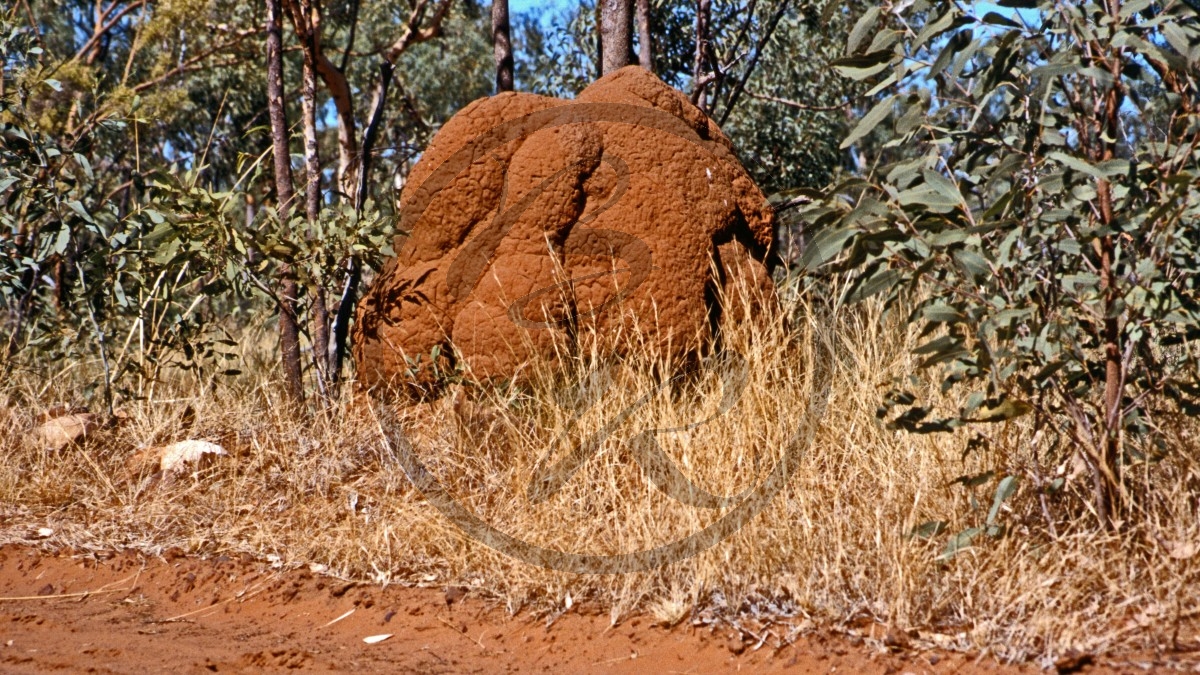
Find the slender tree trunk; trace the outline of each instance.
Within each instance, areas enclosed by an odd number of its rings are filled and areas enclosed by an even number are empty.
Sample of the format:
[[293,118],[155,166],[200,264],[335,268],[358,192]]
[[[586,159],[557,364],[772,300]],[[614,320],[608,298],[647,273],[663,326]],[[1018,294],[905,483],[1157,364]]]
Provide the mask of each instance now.
[[[1116,528],[1123,505],[1121,467],[1123,440],[1122,408],[1125,373],[1122,359],[1121,318],[1118,306],[1121,294],[1115,268],[1116,244],[1112,234],[1099,238],[1101,288],[1104,294],[1105,316],[1103,324],[1104,357],[1105,363],[1104,418],[1102,426],[1104,436],[1100,470],[1104,476],[1097,506],[1105,525]],[[1100,151],[1096,161],[1112,160],[1115,154],[1113,144],[1103,138],[1119,138],[1119,113],[1123,100],[1118,87],[1111,87],[1103,94],[1102,113],[1097,120],[1105,133],[1100,134]],[[1101,222],[1110,227],[1115,221],[1111,185],[1108,180],[1099,180],[1097,192]],[[1122,60],[1110,47],[1107,59],[1114,82],[1120,82]],[[1113,20],[1117,21],[1120,8],[1116,0],[1108,0],[1108,9]]]
[[632,0],[600,0],[600,10],[601,60],[603,74],[607,74],[633,63],[632,42]]
[[348,200],[352,200],[357,183],[356,174],[358,155],[353,99],[346,75],[356,21],[352,25],[350,40],[340,67],[332,62],[326,55],[321,40],[320,9],[315,0],[288,0],[291,8],[294,28],[306,51],[306,63],[311,60],[310,66],[325,84],[334,102],[338,123],[338,160],[336,190]]
[[509,8],[507,0],[492,0],[492,20],[494,55],[496,70],[496,92],[513,91],[514,83],[513,73],[514,65],[511,43],[511,35],[509,15]]
[[603,0],[596,0],[594,11],[595,35],[596,59],[596,73],[595,77],[598,79],[603,76],[604,72],[603,64],[604,62],[604,43],[602,27],[602,6]]
[[[282,17],[281,0],[267,0],[267,95],[273,146],[273,154],[278,214],[282,223],[288,222],[294,196],[288,145],[288,128],[284,103],[282,75]],[[300,361],[299,334],[296,314],[297,284],[289,266],[285,265],[281,267],[278,295],[279,309],[280,350],[287,393],[294,403],[303,403],[303,385]]]
[[[347,350],[350,318],[357,299],[357,289],[361,279],[361,261],[352,255],[346,262],[346,277],[331,329],[333,340],[328,358],[331,370],[329,379],[332,388],[338,385]],[[368,193],[372,151],[377,139],[394,67],[389,61],[385,60],[379,65],[380,73],[372,104],[371,114],[365,129],[361,146],[362,158],[359,166],[358,183],[354,197],[355,211],[360,214],[365,205]]]
[[707,112],[706,88],[707,82],[705,81],[707,60],[711,6],[710,0],[698,0],[696,13],[695,34],[696,49],[694,57],[692,102],[701,110]]
[[383,112],[394,71],[394,66],[391,62],[384,60],[379,64],[379,78],[373,97],[370,117],[363,135],[360,181],[356,192],[355,205],[356,211],[361,212],[368,195],[369,185],[369,171],[372,159],[371,155],[378,136],[379,127],[382,121]]
[[286,221],[292,207],[294,198],[288,141],[288,126],[284,104],[284,95],[282,77],[282,37],[281,4],[280,0],[267,0],[268,9],[267,18],[267,41],[268,62],[267,85],[268,109],[272,135],[274,172],[276,187],[277,207],[280,219]]
[[636,7],[639,50],[639,65],[650,72],[654,72],[651,30],[650,25],[650,0],[636,0]]
[[[345,73],[339,69],[322,54],[318,44],[316,56],[316,67],[334,102],[338,123],[338,147],[337,188],[342,198],[352,202],[357,184],[358,157],[359,153],[356,138],[356,126],[352,96]],[[318,40],[316,35],[313,40]]]
[[[1115,306],[1119,296],[1114,268],[1115,247],[1112,236],[1105,236],[1100,239],[1101,257],[1101,277],[1104,288],[1106,314],[1103,330],[1104,336],[1105,380],[1104,403],[1104,441],[1102,461],[1103,482],[1104,488],[1099,496],[1101,516],[1112,526],[1119,517],[1120,501],[1122,438],[1122,409],[1124,371],[1121,356],[1121,330]],[[1103,181],[1106,193],[1109,193],[1107,181]],[[1111,194],[1106,201],[1111,204]]]
[[[320,165],[316,124],[316,83],[319,54],[319,48],[317,44],[315,9],[310,2],[300,2],[300,10],[304,22],[301,37],[303,45],[302,104],[302,126],[305,143],[304,148],[306,175],[305,207],[310,237],[314,235],[320,217],[321,201]],[[319,390],[325,395],[330,369],[326,361],[329,350],[329,318],[326,304],[323,280],[317,277],[309,288],[313,296],[312,319],[313,360],[316,370]]]
[[[0,371],[6,376],[12,367],[14,358],[20,346],[20,337],[25,318],[31,313],[37,285],[40,278],[36,268],[29,268],[22,274],[21,285],[26,291],[17,303],[15,318],[12,323],[13,327],[9,337],[4,371]],[[22,247],[22,242],[17,242],[18,250]]]
[[[361,163],[356,142],[356,127],[352,94],[348,83],[347,74],[351,55],[354,49],[361,0],[353,0],[351,7],[350,29],[340,65],[336,66],[325,56],[323,48],[318,49],[318,71],[334,99],[338,117],[339,162],[338,183],[341,194],[347,200],[353,203],[358,182],[356,173],[360,168]],[[321,38],[319,34],[314,37],[319,48]]]

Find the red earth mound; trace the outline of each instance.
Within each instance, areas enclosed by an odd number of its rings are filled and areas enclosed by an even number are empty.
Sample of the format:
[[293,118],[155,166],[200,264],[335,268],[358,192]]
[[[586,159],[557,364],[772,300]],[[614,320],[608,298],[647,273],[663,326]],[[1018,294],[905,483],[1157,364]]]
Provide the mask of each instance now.
[[377,277],[359,305],[353,345],[360,379],[365,386],[430,384],[436,372],[459,365],[473,379],[514,377],[533,358],[575,353],[621,354],[639,343],[667,356],[692,353],[710,343],[725,322],[736,321],[775,300],[766,262],[773,235],[773,211],[733,153],[732,146],[712,121],[680,94],[640,67],[627,67],[596,81],[572,101],[509,92],[474,102],[447,121],[413,170],[402,196],[397,255]]

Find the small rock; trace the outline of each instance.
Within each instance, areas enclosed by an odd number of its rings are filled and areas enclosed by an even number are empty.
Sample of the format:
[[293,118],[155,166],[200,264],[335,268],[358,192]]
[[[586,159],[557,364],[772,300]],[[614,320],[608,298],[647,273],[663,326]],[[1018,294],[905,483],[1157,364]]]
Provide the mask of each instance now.
[[141,450],[130,456],[126,461],[126,467],[131,473],[158,472],[165,474],[182,474],[191,466],[198,468],[201,463],[216,457],[229,454],[221,445],[199,440],[185,440]]
[[101,426],[99,416],[84,412],[64,415],[50,419],[33,430],[26,436],[29,442],[40,448],[53,451],[60,451],[73,444],[81,441]]
[[211,442],[196,440],[186,440],[169,444],[160,448],[160,470],[170,473],[181,473],[188,465],[195,464],[211,456],[227,455],[226,450],[221,446]]
[[1181,560],[1189,559],[1195,556],[1197,552],[1200,552],[1200,542],[1180,541],[1169,542],[1170,546],[1168,553],[1170,557]]
[[466,589],[458,586],[447,587],[445,591],[445,600],[448,607],[459,601],[466,595]]
[[741,655],[746,649],[746,645],[740,636],[733,636],[728,640],[727,647],[732,654],[737,655]]
[[1055,661],[1055,667],[1057,672],[1061,674],[1075,673],[1080,671],[1094,662],[1094,658],[1091,654],[1075,652],[1073,650],[1068,652],[1062,657]]
[[903,631],[894,626],[889,628],[883,640],[883,644],[888,647],[894,649],[906,649],[910,643],[909,635]]

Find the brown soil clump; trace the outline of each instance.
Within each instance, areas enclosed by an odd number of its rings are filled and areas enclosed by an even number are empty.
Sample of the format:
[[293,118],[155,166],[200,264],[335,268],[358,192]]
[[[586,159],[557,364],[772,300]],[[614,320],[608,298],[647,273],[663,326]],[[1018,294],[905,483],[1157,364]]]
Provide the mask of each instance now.
[[678,93],[641,68],[628,67],[596,81],[572,101],[509,92],[474,102],[446,123],[414,169],[403,192],[397,254],[376,279],[359,306],[353,343],[361,383],[369,387],[391,384],[424,387],[458,364],[474,379],[519,377],[521,367],[535,358],[577,353],[624,354],[636,346],[669,357],[691,354],[711,343],[724,322],[740,320],[775,302],[766,262],[773,235],[773,211],[716,125]]

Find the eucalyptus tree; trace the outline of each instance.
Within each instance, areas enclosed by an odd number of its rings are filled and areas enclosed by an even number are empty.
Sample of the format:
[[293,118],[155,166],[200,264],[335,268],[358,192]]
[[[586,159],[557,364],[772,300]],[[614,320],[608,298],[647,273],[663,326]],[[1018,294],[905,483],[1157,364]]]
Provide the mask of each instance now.
[[632,63],[633,47],[633,0],[598,0],[600,51],[601,74],[606,74]]
[[638,62],[640,66],[652,72],[654,71],[653,56],[653,46],[654,42],[650,6],[650,0],[636,0],[635,10],[638,50]]
[[[1030,415],[1032,459],[1025,467],[995,467],[1009,472],[997,489],[997,504],[1025,478],[1042,500],[1049,531],[1057,527],[1044,504],[1064,488],[1050,467],[1077,456],[1088,466],[1090,509],[1104,526],[1120,527],[1139,489],[1126,475],[1130,462],[1153,462],[1180,416],[1200,414],[1200,229],[1200,127],[1195,123],[1200,97],[1196,82],[1200,37],[1198,15],[1184,4],[1145,0],[1078,3],[1013,0],[975,7],[919,1],[900,8],[868,10],[850,33],[846,56],[835,64],[845,75],[870,86],[875,100],[842,144],[853,148],[870,139],[882,162],[867,156],[868,175],[843,182],[817,198],[805,216],[822,230],[807,253],[806,265],[856,270],[853,297],[917,298],[910,319],[922,327],[921,372],[935,378],[962,403],[955,409],[938,409],[903,386],[890,393],[881,412],[891,426],[921,433],[973,427],[978,435],[970,448],[989,442],[985,424]],[[959,534],[953,545],[984,531],[983,526]]]
[[492,35],[496,73],[496,92],[512,91],[514,86],[513,77],[513,59],[508,0],[492,0],[491,14],[492,20]]
[[[4,367],[30,366],[95,348],[114,366],[103,378],[106,386],[134,372],[138,396],[167,363],[225,373],[213,349],[228,349],[232,330],[262,315],[262,300],[288,325],[290,300],[295,302],[295,339],[282,337],[284,352],[298,354],[300,340],[319,341],[317,326],[329,326],[329,349],[318,349],[307,368],[319,371],[321,358],[343,345],[355,280],[389,251],[390,212],[408,167],[443,121],[469,101],[491,92],[489,27],[473,2],[298,4],[281,0],[278,21],[267,22],[268,6],[212,0],[203,3],[168,1],[60,2],[17,3],[0,11],[4,57],[0,93],[4,159],[0,164],[0,305],[5,328]],[[328,284],[332,302],[325,320],[311,322],[317,283]],[[322,388],[337,370],[337,361],[326,361],[324,376],[309,381]],[[267,51],[268,25],[279,25],[274,48]],[[385,180],[367,181],[371,160]],[[326,81],[320,73],[323,62],[338,71]],[[293,205],[297,177],[305,199]],[[284,381],[294,381],[297,368],[286,367]],[[316,75],[304,88],[305,70]],[[391,87],[380,76],[386,64]],[[281,210],[260,208],[274,200]],[[114,355],[108,342],[119,335]]]
[[[132,1],[89,3],[66,0],[42,3],[16,3],[2,11],[4,56],[0,90],[5,156],[0,165],[0,248],[0,290],[10,327],[4,358],[9,368],[26,348],[49,354],[68,353],[93,333],[103,356],[105,324],[109,316],[134,316],[133,331],[145,356],[156,342],[178,346],[191,330],[185,322],[165,322],[162,317],[179,310],[158,302],[172,283],[128,295],[122,289],[144,270],[113,252],[131,246],[142,206],[172,168],[182,171],[203,165],[220,168],[211,184],[229,188],[236,182],[243,151],[253,157],[266,141],[250,135],[249,143],[239,143],[260,120],[265,101],[254,83],[263,81],[257,54],[262,28],[252,10],[239,3],[214,1],[199,10],[189,3]],[[123,348],[113,366],[122,365]]]

